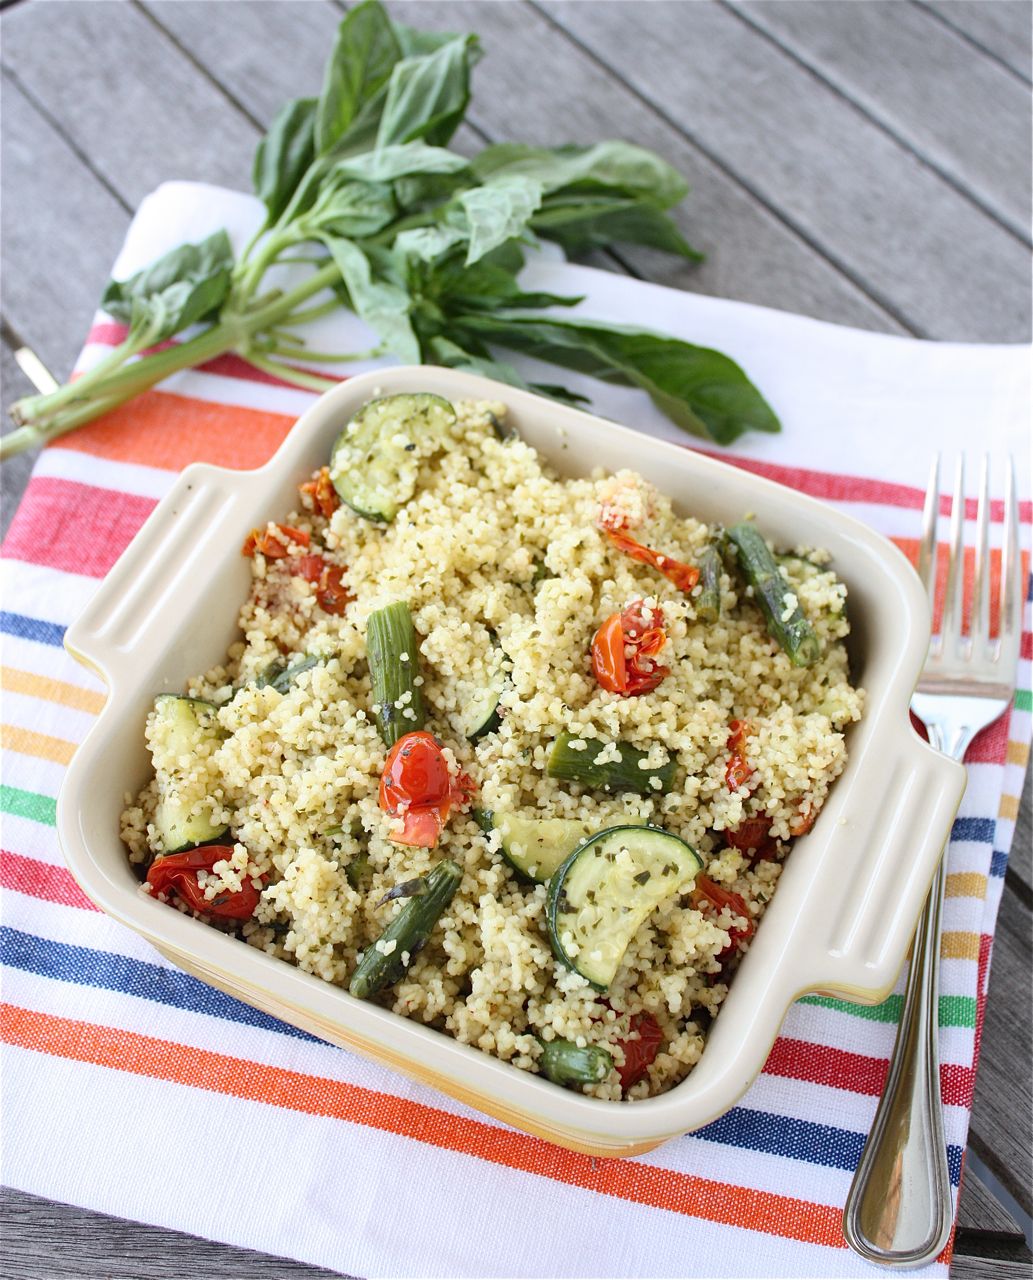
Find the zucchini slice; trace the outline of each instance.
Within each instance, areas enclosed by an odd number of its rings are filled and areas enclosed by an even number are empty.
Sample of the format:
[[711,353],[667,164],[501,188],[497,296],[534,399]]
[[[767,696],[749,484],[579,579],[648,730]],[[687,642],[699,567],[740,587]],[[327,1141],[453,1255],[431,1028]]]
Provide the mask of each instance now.
[[626,826],[610,828],[584,841],[569,856],[550,880],[547,908],[548,929],[554,953],[561,962],[586,977],[594,988],[605,991],[618,971],[628,945],[643,922],[661,902],[689,888],[704,865],[693,848],[678,837],[659,828]]
[[[155,769],[159,798],[154,819],[164,853],[176,852],[208,842],[224,834],[228,827],[212,820],[213,805],[191,776],[191,770],[178,765],[168,769]],[[163,749],[170,757],[195,759],[208,753],[223,736],[215,715],[217,708],[205,700],[176,695],[158,695],[148,736],[161,739]]]
[[453,406],[440,396],[427,393],[405,393],[373,400],[359,411],[338,438],[331,455],[330,478],[339,497],[358,514],[374,521],[389,523],[415,490],[418,469],[417,444],[419,437],[441,439],[457,418]]
[[508,658],[499,648],[495,653],[490,673],[484,686],[475,690],[459,714],[460,731],[471,742],[497,730],[501,723],[500,701],[509,684]]
[[[536,883],[546,883],[577,846],[592,834],[593,827],[588,821],[562,818],[538,819],[491,811],[477,810],[473,815],[484,832],[498,831],[501,838],[500,853],[521,876]],[[625,824],[645,826],[645,821]]]

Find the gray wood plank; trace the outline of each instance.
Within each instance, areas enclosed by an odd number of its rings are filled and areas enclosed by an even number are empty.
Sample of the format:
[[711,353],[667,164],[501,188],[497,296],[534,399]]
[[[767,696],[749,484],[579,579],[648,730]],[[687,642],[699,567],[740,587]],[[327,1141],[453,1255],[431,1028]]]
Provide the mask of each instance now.
[[169,1276],[185,1280],[334,1280],[342,1274],[288,1259],[216,1243],[192,1235],[141,1225],[106,1215],[97,1214],[4,1188],[0,1190],[0,1269],[6,1280],[168,1280]]
[[970,1138],[974,1150],[1027,1214],[1033,1213],[1033,1189],[1029,1183],[1030,1153],[1033,1148],[1033,1088],[1030,1077],[1030,1022],[1029,975],[1033,958],[1033,915],[1014,893],[1006,892],[1002,901],[995,938]]
[[990,53],[1028,82],[1033,80],[1033,8],[1027,0],[921,0],[922,6],[934,12],[944,21],[966,36],[978,47]]
[[[60,380],[67,376],[78,353],[130,218],[126,208],[110,194],[17,86],[5,76],[3,91],[2,161],[4,197],[0,207],[0,248],[4,269],[2,304],[4,318]],[[9,20],[3,21],[6,38]]]
[[246,189],[258,130],[140,10],[122,0],[92,0],[89,4],[52,0],[18,5],[5,15],[2,61],[67,134],[77,148],[89,155],[99,174],[133,207],[151,190],[167,179],[198,179]]
[[959,1255],[953,1259],[950,1268],[950,1280],[1029,1280],[1030,1268],[1028,1261],[1022,1260],[1011,1260],[992,1257],[981,1258],[969,1255]]
[[[232,4],[213,4],[208,0],[144,0],[143,8],[257,120],[266,125],[286,99],[318,93],[322,84],[324,65],[332,49],[336,30],[344,14],[331,0],[263,0],[237,0]],[[290,49],[290,57],[281,55],[284,49]]]
[[968,1231],[974,1230],[991,1232],[1021,1239],[1022,1234],[1012,1217],[977,1177],[971,1176],[967,1168],[963,1178],[958,1217],[958,1229]]
[[1033,794],[1033,770],[1028,766],[1009,860],[1007,877],[1010,885],[1024,897],[1028,906],[1033,898]]
[[[27,482],[37,454],[35,450],[21,454],[5,461],[0,470],[0,538],[5,536]],[[6,406],[18,398],[33,392],[33,388],[14,360],[13,349],[5,336],[0,342],[0,405]],[[2,429],[8,430],[11,424],[5,416]]]
[[549,1],[539,6],[588,49],[614,74],[622,77],[763,200],[778,209],[783,219],[917,333],[942,340],[1021,341],[1030,330],[1028,249],[836,93],[724,7],[709,2],[587,5]]
[[[828,4],[818,0],[784,0],[777,4],[751,0],[733,5],[735,11],[770,36],[866,112],[874,120],[1026,241],[1030,241],[1031,157],[1033,150],[1028,90],[996,61],[972,56],[972,49],[956,32],[920,8],[893,0],[869,0],[864,4]],[[958,90],[963,76],[964,92]]]

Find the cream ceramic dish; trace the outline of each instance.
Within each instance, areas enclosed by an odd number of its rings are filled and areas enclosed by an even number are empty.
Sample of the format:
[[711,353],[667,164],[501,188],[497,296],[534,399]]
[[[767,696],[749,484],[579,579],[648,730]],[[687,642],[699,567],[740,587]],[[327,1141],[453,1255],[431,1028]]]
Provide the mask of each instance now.
[[[805,992],[826,992],[865,1004],[881,1001],[892,988],[965,784],[965,770],[933,751],[909,727],[908,704],[928,647],[929,610],[917,576],[895,547],[865,526],[806,496],[695,453],[492,381],[437,368],[399,368],[362,375],[330,391],[303,415],[271,461],[258,471],[237,473],[200,464],[186,468],[66,635],[66,648],[105,680],[110,695],[99,719],[71,763],[58,801],[57,830],[72,873],[96,905],[149,940],[170,961],[214,986],[338,1045],[367,1054],[507,1123],[572,1149],[597,1155],[631,1155],[709,1122],[733,1106],[760,1072],[790,1003]],[[237,635],[237,612],[250,587],[250,565],[238,552],[248,530],[293,508],[297,484],[325,461],[339,430],[376,389],[378,394],[427,390],[448,398],[503,399],[518,432],[562,473],[631,466],[701,520],[727,522],[749,511],[776,542],[827,547],[850,592],[854,677],[868,691],[866,716],[849,731],[849,760],[811,833],[796,841],[776,893],[709,1035],[701,1060],[685,1080],[665,1094],[628,1105],[584,1097],[367,1002],[141,894],[118,835],[124,792],[142,787],[151,769],[142,726],[157,691],[181,690],[187,677],[215,665]]]

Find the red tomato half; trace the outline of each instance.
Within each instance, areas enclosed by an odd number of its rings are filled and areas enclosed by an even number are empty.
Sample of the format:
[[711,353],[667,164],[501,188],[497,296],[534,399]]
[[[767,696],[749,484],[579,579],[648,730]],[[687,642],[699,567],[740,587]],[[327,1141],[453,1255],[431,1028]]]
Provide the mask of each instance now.
[[379,796],[380,807],[389,817],[402,817],[402,831],[389,837],[396,843],[429,848],[435,846],[453,807],[464,805],[472,786],[470,779],[461,773],[456,780],[450,775],[442,749],[432,734],[416,730],[400,738],[389,751],[381,777]]
[[592,657],[593,671],[600,686],[608,691],[628,695],[636,695],[653,691],[669,673],[669,669],[655,661],[654,657],[666,644],[663,614],[661,608],[647,606],[644,601],[638,600],[631,603],[622,613],[613,615],[602,624],[592,641]]
[[759,850],[764,844],[768,837],[770,829],[770,821],[766,816],[762,815],[745,820],[737,829],[725,831],[723,837],[728,846],[743,851]]
[[735,916],[746,921],[743,925],[732,925],[729,929],[729,942],[718,956],[719,960],[726,958],[730,959],[738,950],[740,944],[752,937],[755,927],[744,899],[738,894],[726,889],[708,877],[700,875],[696,879],[691,895],[692,904],[697,909],[701,909],[703,903],[708,903],[717,913],[726,907]]
[[746,739],[751,729],[749,721],[734,720],[729,723],[729,735],[727,745],[730,753],[725,772],[726,784],[730,791],[735,791],[746,785],[752,775],[753,771],[747,760],[745,752]]
[[624,1050],[624,1062],[617,1069],[624,1093],[641,1080],[656,1057],[664,1038],[662,1030],[655,1018],[647,1012],[641,1011],[631,1017],[631,1030],[639,1035],[638,1039],[619,1042]]
[[326,518],[331,517],[340,504],[339,500],[330,478],[328,466],[324,466],[315,473],[312,479],[299,485],[299,492],[310,497],[314,508]]
[[206,899],[197,879],[197,871],[211,872],[215,862],[227,859],[233,855],[233,845],[211,845],[158,857],[149,869],[146,879],[154,893],[174,893],[195,911],[226,919],[245,920],[252,916],[259,899],[259,893],[247,879],[239,891],[221,895],[210,901]]
[[271,528],[253,529],[246,539],[242,547],[242,554],[247,557],[253,557],[257,551],[269,559],[283,559],[289,554],[288,544],[292,543],[306,547],[310,544],[310,535],[306,532],[290,526],[276,524]]

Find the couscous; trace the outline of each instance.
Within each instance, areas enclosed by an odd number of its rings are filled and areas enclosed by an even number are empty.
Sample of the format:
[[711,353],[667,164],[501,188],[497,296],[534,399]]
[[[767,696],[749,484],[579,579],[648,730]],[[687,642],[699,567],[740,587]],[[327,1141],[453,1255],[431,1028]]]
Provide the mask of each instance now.
[[809,830],[845,760],[844,728],[863,711],[848,670],[846,592],[820,548],[773,549],[741,511],[722,530],[673,511],[670,501],[632,471],[562,479],[506,425],[506,406],[409,395],[370,402],[341,435],[328,465],[303,483],[297,511],[247,538],[253,582],[227,662],[156,702],[145,727],[155,775],[139,796],[128,796],[121,832],[146,892],[308,972],[523,1068],[605,1100],[635,1100],[668,1090],[690,1072],[779,877],[793,838]]

